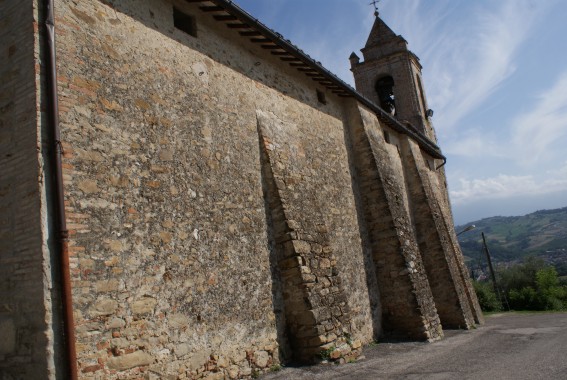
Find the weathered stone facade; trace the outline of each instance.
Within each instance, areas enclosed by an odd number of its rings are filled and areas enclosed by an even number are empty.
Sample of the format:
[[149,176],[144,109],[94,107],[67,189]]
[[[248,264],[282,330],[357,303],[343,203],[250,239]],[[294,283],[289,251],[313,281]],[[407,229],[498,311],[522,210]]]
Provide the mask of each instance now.
[[[138,379],[247,378],[287,361],[346,360],[358,357],[362,346],[386,334],[425,340],[442,338],[442,327],[468,328],[483,320],[454,235],[440,152],[426,117],[414,128],[392,118],[227,1],[111,0],[91,1],[55,0],[58,90],[66,219],[68,230],[78,377],[86,379]],[[63,378],[66,370],[62,344],[58,256],[51,219],[53,191],[48,180],[50,168],[44,82],[47,70],[42,53],[44,1],[0,1],[0,14],[11,15],[0,27],[7,54],[0,56],[1,157],[0,208],[2,212],[0,271],[0,372],[11,378]],[[397,83],[408,95],[420,100],[414,89]],[[185,25],[178,24],[173,14],[184,15]],[[363,82],[377,79],[367,70]]]

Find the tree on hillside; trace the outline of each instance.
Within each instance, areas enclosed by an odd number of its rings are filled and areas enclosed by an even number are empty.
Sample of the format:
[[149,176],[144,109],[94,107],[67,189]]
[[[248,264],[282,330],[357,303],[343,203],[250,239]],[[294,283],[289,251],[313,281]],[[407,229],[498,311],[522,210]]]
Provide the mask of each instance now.
[[501,270],[498,272],[499,284],[501,288],[506,293],[513,289],[521,289],[527,287],[536,288],[536,273],[545,267],[545,263],[544,260],[530,256],[531,257],[526,258],[522,264],[516,265],[506,269]]
[[[546,265],[542,259],[528,257],[523,263],[505,269],[501,269],[498,273],[498,285],[512,310],[567,310],[567,286],[561,283],[556,268]],[[474,286],[483,311],[498,311],[503,308],[495,294],[490,283],[474,281]]]

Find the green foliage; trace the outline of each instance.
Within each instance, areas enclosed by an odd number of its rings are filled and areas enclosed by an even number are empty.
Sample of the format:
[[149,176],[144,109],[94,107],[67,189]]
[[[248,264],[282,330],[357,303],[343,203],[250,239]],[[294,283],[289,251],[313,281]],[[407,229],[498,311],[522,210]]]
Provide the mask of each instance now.
[[511,289],[508,293],[508,301],[511,309],[516,310],[538,310],[538,295],[534,288],[528,286],[518,289]]
[[475,290],[481,307],[483,311],[489,311],[487,312],[496,311],[501,311],[502,307],[499,300],[494,292],[491,284],[487,282],[480,282],[474,281],[473,284]]
[[545,291],[555,288],[559,286],[558,274],[555,268],[551,266],[548,266],[537,271],[536,276],[536,282],[538,289],[541,289]]
[[283,367],[279,364],[274,364],[272,365],[271,365],[269,370],[271,371],[269,372],[277,372],[281,370],[282,368]]
[[560,286],[558,275],[554,267],[549,266],[541,270],[536,273],[536,281],[540,297],[541,307],[545,310],[562,310],[567,309],[567,288],[563,286]]
[[516,265],[498,272],[499,284],[502,289],[507,292],[513,289],[520,289],[526,287],[536,288],[536,273],[545,267],[545,263],[542,259],[538,259],[534,257],[529,257],[520,265]]
[[[553,266],[546,266],[542,260],[533,258],[528,258],[521,264],[502,270],[498,273],[499,281],[499,287],[507,298],[510,308],[514,310],[567,310],[567,286],[561,284],[557,271]],[[490,303],[490,295],[486,295],[486,289],[483,289],[482,285],[489,286],[489,283],[480,283],[479,285],[475,285],[481,306],[486,311],[492,311],[493,304]],[[485,297],[489,300],[480,301]]]
[[335,346],[333,346],[329,348],[320,352],[320,356],[322,360],[329,360],[330,358],[331,353],[335,350]]

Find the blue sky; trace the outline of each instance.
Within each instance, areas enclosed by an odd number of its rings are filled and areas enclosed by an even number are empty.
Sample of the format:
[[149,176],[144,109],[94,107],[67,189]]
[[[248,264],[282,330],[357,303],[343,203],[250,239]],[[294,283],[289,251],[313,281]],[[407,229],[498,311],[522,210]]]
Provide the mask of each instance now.
[[[409,43],[409,48],[420,57],[429,106],[436,112],[433,119],[441,148],[448,159],[446,168],[455,221],[459,224],[496,215],[521,215],[541,209],[567,207],[567,0],[382,0],[379,5],[381,18],[397,33],[402,35]],[[360,55],[374,20],[373,9],[369,0],[234,0],[238,5],[281,34],[348,83],[353,84],[348,58],[353,51]]]

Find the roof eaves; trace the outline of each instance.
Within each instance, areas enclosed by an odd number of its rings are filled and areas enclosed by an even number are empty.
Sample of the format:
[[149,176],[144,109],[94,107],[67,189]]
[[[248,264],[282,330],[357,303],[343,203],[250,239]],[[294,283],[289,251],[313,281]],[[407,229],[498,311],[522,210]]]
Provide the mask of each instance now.
[[[334,92],[353,97],[374,112],[379,119],[398,132],[405,134],[417,141],[420,146],[435,158],[446,160],[439,147],[424,135],[416,130],[415,131],[407,127],[394,118],[369,99],[365,97],[351,86],[339,78],[296,46],[284,38],[281,34],[274,31],[255,18],[230,0],[202,0],[201,2],[209,2],[223,8],[223,10],[236,17],[244,24],[255,31],[257,31],[265,38],[270,40],[280,48],[293,56],[297,58],[297,62],[301,61],[305,66],[318,72],[323,79],[316,80],[331,83],[324,86],[333,86]],[[335,90],[338,86],[339,91]],[[190,2],[199,2],[194,0]],[[286,61],[290,61],[287,57]]]

